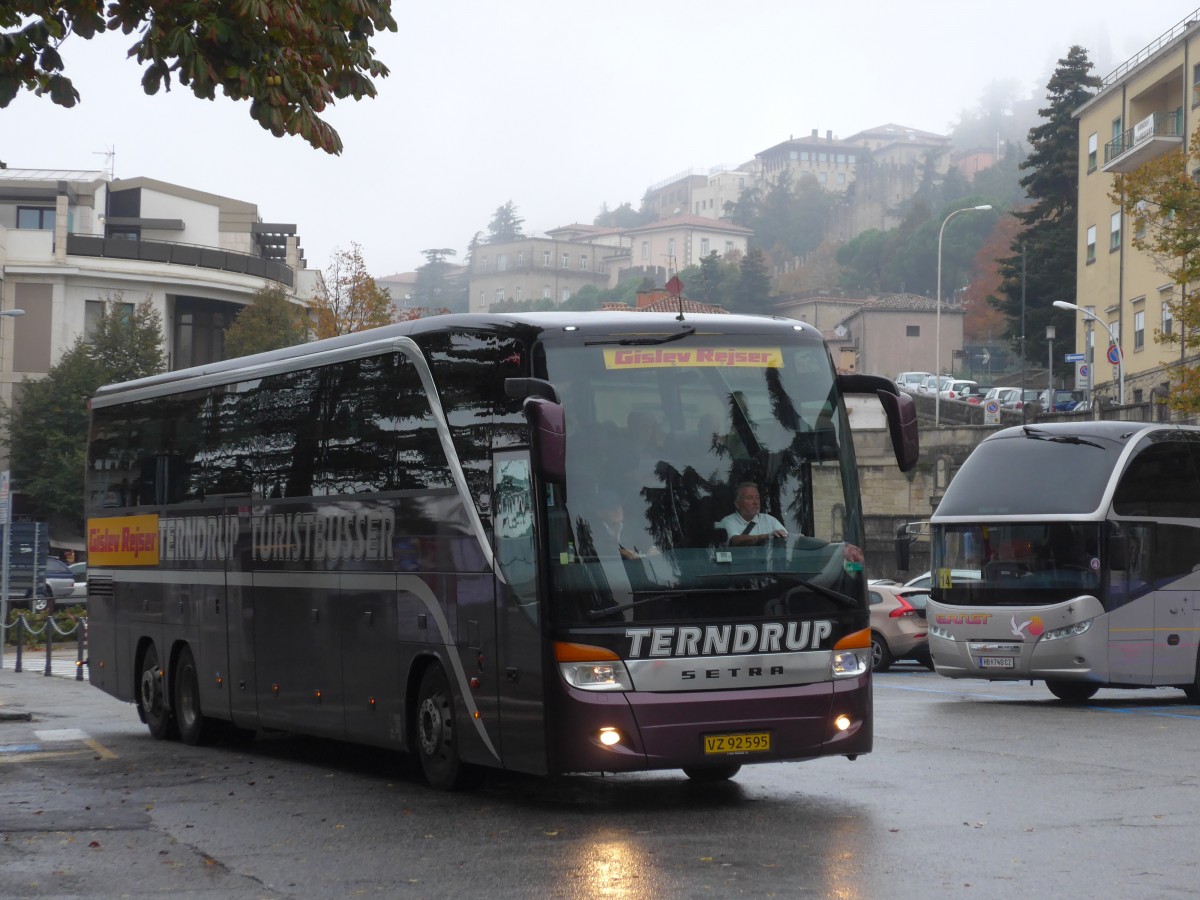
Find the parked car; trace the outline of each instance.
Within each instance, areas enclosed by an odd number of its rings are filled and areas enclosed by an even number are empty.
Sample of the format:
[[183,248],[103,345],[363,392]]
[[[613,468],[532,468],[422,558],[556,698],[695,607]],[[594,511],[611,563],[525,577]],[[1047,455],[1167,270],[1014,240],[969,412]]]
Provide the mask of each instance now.
[[941,399],[948,400],[966,400],[964,395],[969,392],[972,387],[977,386],[976,382],[970,380],[958,379],[951,379],[941,388],[940,393]]
[[36,595],[32,600],[32,607],[36,612],[52,611],[60,601],[67,601],[74,589],[75,579],[66,563],[62,560],[55,557],[46,557],[43,577],[38,586]]
[[[974,569],[951,569],[951,580],[981,580],[981,570]],[[927,571],[922,574],[906,582],[903,586],[908,587],[930,589],[932,586],[932,571]]]
[[86,604],[87,598],[87,565],[86,561],[71,563],[68,567],[74,580],[74,586],[72,592],[68,598],[72,605],[77,604]]
[[[1058,389],[1054,391],[1053,412],[1070,411],[1076,404],[1085,399],[1085,392],[1062,389]],[[1037,401],[1043,410],[1050,410],[1050,390],[1046,389],[1038,392]]]
[[919,393],[926,394],[931,396],[944,387],[952,380],[952,376],[946,375],[929,375],[920,385],[918,389]]
[[976,384],[969,388],[965,394],[960,398],[971,404],[976,405],[980,404],[984,398],[992,389],[992,385],[982,385]]
[[896,383],[897,387],[903,390],[914,392],[918,391],[922,382],[932,374],[928,372],[900,372],[896,379]]
[[933,667],[929,652],[925,610],[929,594],[929,590],[895,585],[874,584],[868,587],[870,606],[870,619],[873,665],[874,671],[885,672],[897,659],[914,659],[929,668]]

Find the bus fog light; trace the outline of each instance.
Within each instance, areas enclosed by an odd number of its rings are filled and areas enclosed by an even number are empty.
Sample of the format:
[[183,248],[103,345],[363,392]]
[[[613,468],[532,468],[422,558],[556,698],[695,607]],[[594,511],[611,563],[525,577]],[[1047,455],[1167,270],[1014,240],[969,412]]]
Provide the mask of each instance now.
[[844,714],[841,714],[836,717],[834,721],[835,728],[839,731],[845,731],[850,728],[853,723],[850,717]]
[[621,740],[620,732],[615,727],[601,727],[598,737],[599,742],[605,746],[610,747],[618,744]]
[[831,670],[833,677],[850,677],[865,673],[868,667],[868,657],[869,651],[849,650],[835,650],[831,658]]

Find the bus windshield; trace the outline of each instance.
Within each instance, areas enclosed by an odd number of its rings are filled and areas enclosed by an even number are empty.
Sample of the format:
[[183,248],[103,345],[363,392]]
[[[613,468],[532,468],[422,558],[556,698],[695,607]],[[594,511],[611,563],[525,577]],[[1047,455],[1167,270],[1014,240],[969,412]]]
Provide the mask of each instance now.
[[1057,603],[1085,593],[1100,597],[1102,569],[1100,551],[1103,522],[1048,522],[1026,521],[983,524],[940,524],[934,530],[932,598],[944,604],[974,606],[1025,606]]
[[561,624],[606,624],[614,618],[670,621],[823,612],[862,607],[861,527],[857,477],[846,417],[827,350],[821,341],[786,343],[779,338],[691,336],[667,343],[607,340],[545,347],[547,375],[560,391],[567,421],[566,492],[553,485],[546,496],[555,615]]

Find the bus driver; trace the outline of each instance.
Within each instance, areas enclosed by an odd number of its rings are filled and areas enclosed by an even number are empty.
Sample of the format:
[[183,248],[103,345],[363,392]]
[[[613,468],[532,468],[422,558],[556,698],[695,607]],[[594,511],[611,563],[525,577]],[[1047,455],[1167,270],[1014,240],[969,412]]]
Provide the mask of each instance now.
[[749,546],[766,544],[773,537],[786,538],[788,533],[783,524],[771,514],[760,512],[761,500],[758,486],[752,482],[744,482],[738,486],[735,498],[735,511],[720,521],[719,527],[724,529],[729,538],[729,546]]

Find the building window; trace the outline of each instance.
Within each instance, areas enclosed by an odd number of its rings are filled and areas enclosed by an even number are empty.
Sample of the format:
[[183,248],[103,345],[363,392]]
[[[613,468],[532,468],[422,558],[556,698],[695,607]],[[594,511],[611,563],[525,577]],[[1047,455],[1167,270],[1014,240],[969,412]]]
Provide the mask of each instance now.
[[1087,170],[1089,173],[1093,171],[1097,168],[1098,141],[1098,133],[1092,133],[1088,138]]
[[479,297],[480,309],[487,309],[487,298],[486,291],[481,291]]
[[837,184],[842,185],[846,185],[846,174],[842,172],[836,173],[836,178]]
[[480,271],[485,272],[488,270],[488,256],[480,256]]
[[1173,317],[1170,303],[1171,297],[1169,293],[1164,293],[1159,295],[1162,303],[1161,312],[1161,323],[1160,330],[1163,335],[1171,335],[1173,327]]
[[798,155],[797,151],[793,150],[789,152],[789,158],[792,160],[798,160]]
[[505,298],[505,288],[497,288],[495,291],[495,300],[497,304],[503,303]]
[[1121,211],[1112,214],[1110,221],[1110,251],[1114,251],[1120,248],[1121,244]]
[[648,259],[650,254],[649,249],[649,241],[643,240],[641,244],[641,259]]
[[560,298],[560,303],[565,303],[570,297],[570,289],[565,287],[561,289]]
[[542,299],[551,299],[551,289],[549,285],[545,285],[542,290]]
[[514,300],[518,303],[522,301],[523,297],[523,290],[521,286],[517,286],[514,291]]
[[18,207],[17,211],[16,228],[24,230],[53,230],[55,226],[55,210],[44,208]]
[[700,242],[700,249],[701,257],[706,257],[709,253],[709,246],[710,242],[708,238],[702,238]]
[[1143,349],[1144,345],[1145,331],[1145,315],[1144,310],[1139,310],[1134,313],[1134,349],[1137,350]]
[[581,254],[580,259],[580,269],[583,271],[588,271],[590,266],[589,261],[589,256],[586,254]]
[[565,252],[561,254],[561,268],[565,269],[569,268],[569,253]]
[[1192,100],[1193,106],[1200,104],[1200,64],[1193,66],[1193,83]]
[[673,237],[668,240],[668,257],[672,260],[674,260],[676,248],[676,241]]
[[517,268],[522,268],[524,264],[524,256],[523,251],[517,253],[516,256],[515,264]]
[[828,178],[827,173],[821,171],[818,175],[818,179],[819,183],[823,185],[827,183]]
[[825,152],[818,152],[817,157],[818,163],[828,163],[828,154]]
[[1096,257],[1096,226],[1088,226],[1087,232],[1086,245],[1086,263],[1090,264],[1094,262]]
[[906,337],[920,337],[920,325],[906,325]]
[[497,271],[502,272],[507,271],[507,254],[498,254],[497,259]]
[[808,162],[810,159],[810,155],[809,151],[800,151],[800,161]]
[[543,267],[550,267],[552,263],[551,250],[543,250]]
[[728,239],[725,243],[725,251],[726,255],[733,252],[734,248],[734,242]]
[[1112,122],[1112,140],[1115,142],[1119,142],[1122,137],[1123,131],[1123,121],[1122,117],[1117,117]]

